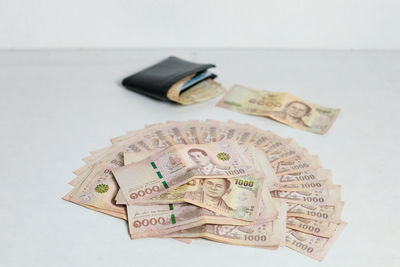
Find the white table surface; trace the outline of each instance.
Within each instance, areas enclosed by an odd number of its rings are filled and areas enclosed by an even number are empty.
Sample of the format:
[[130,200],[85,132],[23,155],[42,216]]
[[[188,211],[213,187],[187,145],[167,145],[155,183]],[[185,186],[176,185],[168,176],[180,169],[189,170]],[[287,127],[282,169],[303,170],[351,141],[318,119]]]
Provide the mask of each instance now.
[[[398,208],[400,180],[399,176],[400,92],[400,52],[233,50],[44,51],[0,51],[0,145],[1,183],[0,206],[1,215],[0,266],[221,266],[400,266],[400,217]],[[129,240],[126,222],[61,200],[71,188],[67,183],[73,178],[72,171],[84,163],[79,159],[87,156],[88,152],[108,145],[108,138],[120,135],[129,130],[143,128],[145,124],[174,120],[207,119],[246,121],[262,129],[269,129],[282,136],[293,138],[312,153],[319,155],[325,168],[333,169],[335,183],[342,185],[342,198],[346,202],[342,219],[350,223],[321,264],[287,248],[274,251],[228,245],[202,240],[196,241],[189,245],[167,239]],[[122,78],[169,55],[176,55],[194,61],[215,63],[219,81],[228,88],[237,83],[255,88],[289,92],[313,103],[343,109],[328,134],[321,136],[297,130],[264,118],[241,114],[215,107],[219,97],[210,101],[189,106],[180,106],[156,101],[123,89],[119,84]]]

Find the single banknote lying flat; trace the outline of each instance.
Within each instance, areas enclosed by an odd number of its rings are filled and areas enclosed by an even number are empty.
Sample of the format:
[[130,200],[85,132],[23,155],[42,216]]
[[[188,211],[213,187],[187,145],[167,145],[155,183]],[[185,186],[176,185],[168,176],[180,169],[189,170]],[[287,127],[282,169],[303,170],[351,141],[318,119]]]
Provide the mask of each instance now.
[[226,109],[248,114],[268,117],[282,123],[295,128],[318,134],[325,134],[333,124],[340,111],[339,109],[329,108],[310,103],[287,93],[255,90],[241,85],[236,85],[231,88],[219,102],[217,106]]
[[92,152],[83,160],[87,164],[73,172],[78,176],[69,183],[74,187],[63,199],[90,209],[127,220],[130,238],[171,238],[188,244],[198,237],[228,244],[274,249],[284,246],[317,260],[323,259],[346,225],[341,218],[344,203],[341,199],[341,186],[333,184],[331,171],[324,169],[317,155],[311,155],[306,148],[299,146],[294,140],[281,137],[269,131],[261,130],[248,124],[240,124],[232,121],[224,122],[208,120],[182,122],[174,121],[151,125],[141,130],[130,131],[123,135],[111,139],[112,145]]

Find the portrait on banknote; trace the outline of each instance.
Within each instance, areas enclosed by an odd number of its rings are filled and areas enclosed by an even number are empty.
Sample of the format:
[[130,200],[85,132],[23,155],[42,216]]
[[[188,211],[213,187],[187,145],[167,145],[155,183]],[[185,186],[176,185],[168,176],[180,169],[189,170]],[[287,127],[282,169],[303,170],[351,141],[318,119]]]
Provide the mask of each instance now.
[[165,148],[170,146],[173,145],[169,142],[161,131],[157,131],[156,130],[155,135],[151,140],[152,146],[158,148]]
[[183,138],[182,134],[178,128],[173,128],[171,133],[171,137],[176,144],[187,144],[186,140]]
[[185,198],[186,197],[191,200],[203,204],[207,204],[222,210],[227,211],[233,210],[227,204],[223,198],[224,195],[229,194],[231,190],[230,188],[231,182],[226,178],[206,178],[208,179],[202,178],[204,179],[199,179],[200,185],[201,185],[197,191],[186,192]]
[[290,122],[303,127],[311,127],[305,123],[304,118],[308,116],[312,110],[312,108],[308,105],[300,101],[296,100],[290,102],[285,105],[282,111],[278,111],[273,113],[273,115],[277,117],[279,119]]
[[188,149],[187,153],[192,161],[196,163],[196,167],[192,168],[191,170],[194,174],[199,175],[220,175],[225,173],[226,168],[215,163],[212,160],[208,155],[207,152],[201,149],[195,148],[193,148],[189,150]]

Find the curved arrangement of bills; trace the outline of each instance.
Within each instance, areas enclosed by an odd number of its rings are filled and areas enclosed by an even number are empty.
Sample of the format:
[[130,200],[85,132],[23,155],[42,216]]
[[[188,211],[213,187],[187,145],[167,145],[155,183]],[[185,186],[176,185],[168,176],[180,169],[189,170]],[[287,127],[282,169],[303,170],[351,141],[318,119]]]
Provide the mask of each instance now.
[[318,156],[312,155],[290,138],[283,138],[269,131],[262,130],[248,124],[240,124],[232,121],[224,122],[207,120],[181,122],[177,121],[148,125],[142,130],[130,131],[123,135],[111,139],[111,146],[93,151],[82,160],[87,164],[73,172],[77,176],[69,183],[74,187],[63,199],[93,210],[127,220],[130,238],[172,238],[187,244],[198,237],[229,244],[272,249],[285,246],[317,260],[322,260],[346,225],[341,219],[344,203],[341,199],[341,186],[333,183],[331,171],[323,168]]

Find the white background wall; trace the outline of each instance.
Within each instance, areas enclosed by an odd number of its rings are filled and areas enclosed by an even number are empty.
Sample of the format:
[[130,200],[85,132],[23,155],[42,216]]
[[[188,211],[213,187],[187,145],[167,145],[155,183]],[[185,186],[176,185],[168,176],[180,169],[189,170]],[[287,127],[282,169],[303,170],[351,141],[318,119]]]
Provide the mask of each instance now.
[[241,1],[231,0],[227,1],[197,0],[74,0],[0,0],[0,49],[63,48],[125,48],[148,47],[224,47],[291,48],[354,49],[400,49],[400,1],[396,0],[251,0]]

